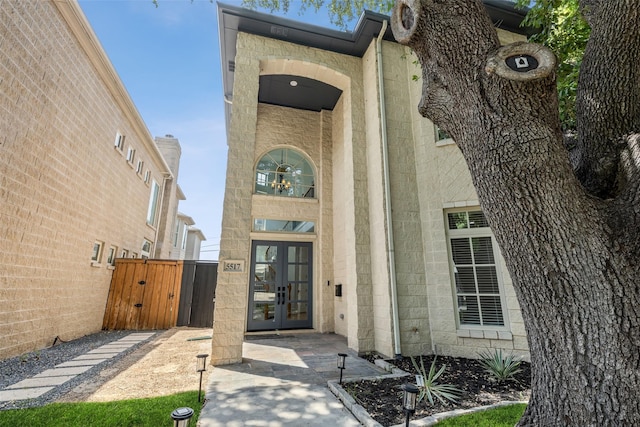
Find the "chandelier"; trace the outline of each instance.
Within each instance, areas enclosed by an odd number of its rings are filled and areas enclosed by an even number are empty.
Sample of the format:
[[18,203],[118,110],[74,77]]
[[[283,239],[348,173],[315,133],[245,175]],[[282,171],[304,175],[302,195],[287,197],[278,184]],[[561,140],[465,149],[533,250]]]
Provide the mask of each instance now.
[[284,172],[287,172],[286,168],[279,166],[276,171],[278,174],[277,179],[274,179],[271,184],[272,189],[280,193],[287,191],[291,188],[291,182],[286,180],[284,177]]

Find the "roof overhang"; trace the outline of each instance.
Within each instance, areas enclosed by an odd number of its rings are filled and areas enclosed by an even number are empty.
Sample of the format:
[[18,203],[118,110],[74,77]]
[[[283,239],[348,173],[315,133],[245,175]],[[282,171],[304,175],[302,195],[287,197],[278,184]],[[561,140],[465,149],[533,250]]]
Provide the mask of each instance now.
[[[237,34],[242,32],[352,56],[362,57],[373,39],[378,37],[384,21],[390,21],[389,16],[365,10],[361,15],[353,32],[336,30],[296,21],[235,6],[218,3],[218,21],[226,122],[228,129],[233,99],[233,89]],[[488,12],[496,27],[519,34],[530,34],[531,30],[519,26],[527,12],[515,9],[513,1],[505,0],[483,0]],[[318,87],[315,96],[297,95],[292,92],[273,91],[274,97],[261,93],[260,102],[284,105],[280,99],[275,100],[275,93],[280,98],[289,98],[293,100],[290,106],[300,108],[300,103],[308,103],[302,108],[316,111],[327,103],[325,91]],[[280,82],[275,82],[270,79],[287,79],[283,76],[261,76],[261,85],[270,84],[279,87],[283,90],[291,90]],[[389,41],[396,41],[389,26],[382,39]],[[312,85],[315,80],[307,79],[306,85]]]

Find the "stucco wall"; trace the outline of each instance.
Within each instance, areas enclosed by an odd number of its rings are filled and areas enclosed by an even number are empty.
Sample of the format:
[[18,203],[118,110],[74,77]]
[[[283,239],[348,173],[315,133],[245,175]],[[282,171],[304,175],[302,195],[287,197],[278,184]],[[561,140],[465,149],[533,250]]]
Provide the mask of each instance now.
[[[105,57],[98,48],[86,50],[83,46],[98,46],[91,32],[83,32],[88,26],[78,7],[63,1],[55,5],[48,1],[2,1],[0,5],[0,111],[0,301],[0,359],[51,345],[56,337],[67,341],[100,330],[112,272],[106,261],[109,246],[116,246],[119,255],[123,249],[140,254],[143,239],[155,240],[156,230],[145,224],[151,186],[144,182],[144,172],[149,169],[151,177],[162,185],[164,167],[158,160],[159,153],[148,150],[154,141],[137,118],[132,119],[129,100],[123,100],[113,89],[119,82],[105,80]],[[136,148],[136,159],[144,160],[145,168],[141,175],[135,172],[136,163],[129,164],[125,158],[128,147]],[[91,259],[95,240],[104,242],[101,262],[92,266]],[[114,145],[117,131],[126,137],[123,151],[117,150]],[[68,12],[63,19],[60,8]]]

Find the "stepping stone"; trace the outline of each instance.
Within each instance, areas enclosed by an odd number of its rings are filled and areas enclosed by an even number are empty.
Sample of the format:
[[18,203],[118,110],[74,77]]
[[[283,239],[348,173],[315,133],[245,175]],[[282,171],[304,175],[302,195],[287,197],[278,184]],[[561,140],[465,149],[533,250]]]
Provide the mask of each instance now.
[[75,359],[67,362],[65,362],[55,366],[57,368],[75,367],[80,366],[94,366],[99,364],[107,360],[107,358],[102,358],[98,359],[85,359],[79,360]]
[[43,387],[60,385],[66,382],[75,377],[75,375],[71,375],[67,376],[42,377],[26,379],[12,385],[6,388],[7,389],[42,388]]
[[10,390],[8,389],[4,390],[0,390],[0,401],[5,402],[10,401],[32,399],[39,397],[44,394],[53,389],[55,387],[39,387],[35,388],[20,389]]
[[112,349],[122,351],[132,347],[135,344],[108,344],[110,345],[105,345],[96,349],[96,350],[101,349],[106,349],[110,350]]
[[116,356],[119,353],[99,353],[95,354],[87,354],[79,356],[72,360],[80,361],[85,360],[105,360]]
[[109,349],[97,348],[99,349],[92,350],[86,353],[87,354],[117,354],[121,352],[123,350],[121,349]]
[[70,375],[74,376],[85,372],[92,368],[92,366],[78,366],[76,367],[67,367],[55,368],[46,370],[41,373],[34,376],[34,378],[54,377],[61,376],[66,376]]

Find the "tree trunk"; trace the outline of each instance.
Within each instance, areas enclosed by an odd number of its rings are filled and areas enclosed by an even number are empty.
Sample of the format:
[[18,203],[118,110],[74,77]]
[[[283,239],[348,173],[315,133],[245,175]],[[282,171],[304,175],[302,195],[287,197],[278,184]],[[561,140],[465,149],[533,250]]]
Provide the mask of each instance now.
[[[393,11],[392,26],[397,40],[412,47],[422,65],[423,94],[419,110],[454,137],[466,160],[481,203],[504,256],[519,300],[528,335],[533,371],[531,400],[519,426],[575,426],[640,425],[640,265],[638,261],[640,200],[638,189],[640,157],[639,129],[634,123],[635,108],[619,108],[615,114],[621,124],[605,134],[595,124],[581,143],[582,170],[576,176],[565,149],[559,124],[553,55],[540,45],[518,44],[501,47],[480,0],[400,0]],[[640,11],[639,0],[607,2],[607,18],[614,21],[631,2]],[[608,84],[619,88],[628,83],[631,93],[615,92],[619,103],[633,102],[638,80]],[[606,88],[590,91],[592,103],[607,95]],[[616,169],[612,180],[610,167],[600,168],[602,157]],[[583,112],[582,122],[600,110],[593,108]],[[592,0],[591,12],[596,13],[601,2]],[[597,42],[590,41],[592,54],[598,54]],[[608,32],[616,28],[615,22],[609,24]],[[591,74],[602,77],[603,69]],[[590,88],[600,82],[590,79]]]

